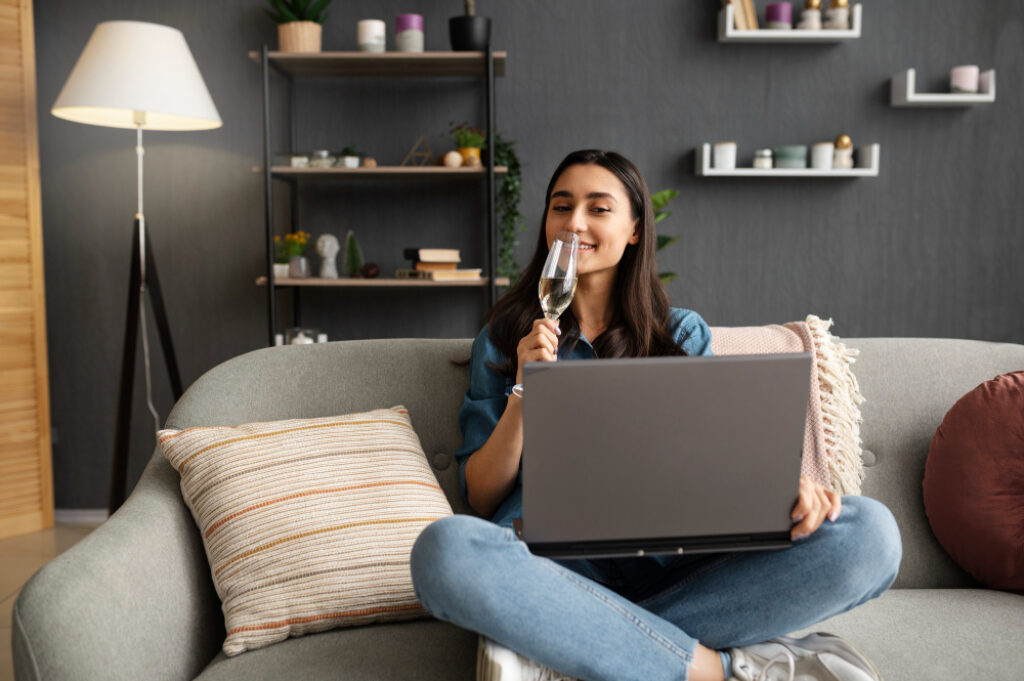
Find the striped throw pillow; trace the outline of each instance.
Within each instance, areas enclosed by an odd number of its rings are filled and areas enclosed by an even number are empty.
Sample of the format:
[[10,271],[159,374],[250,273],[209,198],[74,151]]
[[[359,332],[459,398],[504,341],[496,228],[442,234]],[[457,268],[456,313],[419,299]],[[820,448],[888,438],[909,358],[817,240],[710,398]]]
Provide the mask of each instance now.
[[222,649],[228,657],[296,636],[334,628],[426,616],[414,595],[409,566],[411,546],[426,524],[453,513],[427,462],[404,406],[342,416],[160,431],[157,436],[164,454],[181,475],[181,492],[201,532],[217,593],[222,601],[227,635]]

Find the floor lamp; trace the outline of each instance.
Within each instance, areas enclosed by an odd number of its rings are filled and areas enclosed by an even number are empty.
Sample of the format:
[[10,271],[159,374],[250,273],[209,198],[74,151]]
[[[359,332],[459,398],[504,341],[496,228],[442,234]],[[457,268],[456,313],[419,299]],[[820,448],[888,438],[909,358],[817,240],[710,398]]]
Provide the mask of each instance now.
[[183,35],[179,30],[163,25],[133,21],[109,21],[97,25],[51,110],[56,117],[80,123],[136,130],[137,176],[137,210],[134,221],[131,265],[109,506],[111,514],[122,504],[126,495],[130,428],[137,334],[141,327],[146,375],[147,403],[159,429],[160,423],[151,398],[151,378],[144,301],[148,289],[175,400],[181,397],[182,388],[151,246],[147,240],[146,221],[143,209],[143,130],[189,131],[219,128],[221,120]]

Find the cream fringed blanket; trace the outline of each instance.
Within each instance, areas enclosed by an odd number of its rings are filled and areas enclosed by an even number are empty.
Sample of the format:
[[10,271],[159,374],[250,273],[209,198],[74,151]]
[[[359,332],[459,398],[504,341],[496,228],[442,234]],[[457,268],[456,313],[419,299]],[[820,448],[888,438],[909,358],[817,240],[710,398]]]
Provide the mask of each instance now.
[[864,400],[850,366],[859,352],[855,349],[848,348],[828,331],[834,322],[809,315],[805,321],[757,327],[712,327],[712,352],[717,355],[810,352],[813,357],[810,390],[811,398],[808,404],[802,466],[802,474],[842,494],[859,494],[863,475],[860,433],[861,416],[859,406]]

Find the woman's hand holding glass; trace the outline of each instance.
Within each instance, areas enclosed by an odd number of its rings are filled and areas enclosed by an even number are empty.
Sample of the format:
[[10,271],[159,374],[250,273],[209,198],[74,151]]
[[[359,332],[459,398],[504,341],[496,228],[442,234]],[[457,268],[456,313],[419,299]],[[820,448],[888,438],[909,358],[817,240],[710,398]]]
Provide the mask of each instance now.
[[[531,332],[521,340],[517,348],[518,364],[516,388],[522,385],[522,368],[526,362],[535,361],[557,361],[558,336],[561,332],[557,320],[571,302],[577,285],[577,264],[580,241],[578,235],[571,232],[563,231],[556,234],[550,247],[538,284],[538,295],[545,318],[534,321]],[[514,390],[518,396],[523,394]]]
[[521,339],[517,347],[518,365],[516,384],[521,384],[523,367],[526,362],[543,361],[555,362],[557,357],[558,337],[561,333],[556,320],[539,319],[534,321],[532,330],[528,335]]

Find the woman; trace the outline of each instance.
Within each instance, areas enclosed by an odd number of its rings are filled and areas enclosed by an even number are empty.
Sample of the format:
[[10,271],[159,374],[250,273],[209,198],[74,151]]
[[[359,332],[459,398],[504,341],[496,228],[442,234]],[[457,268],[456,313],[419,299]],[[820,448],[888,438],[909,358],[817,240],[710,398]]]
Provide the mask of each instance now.
[[[784,636],[883,594],[895,578],[901,553],[897,525],[884,505],[863,497],[843,498],[803,477],[793,512],[793,547],[780,551],[740,552],[699,556],[554,561],[532,555],[512,531],[512,520],[521,516],[522,393],[518,390],[524,362],[595,358],[710,354],[710,330],[698,313],[671,307],[657,277],[653,210],[647,185],[633,163],[613,152],[587,150],[570,153],[556,169],[545,193],[545,209],[535,254],[517,284],[498,302],[472,348],[470,386],[459,418],[465,441],[457,456],[462,493],[480,518],[458,515],[432,523],[417,539],[410,562],[419,601],[436,617],[479,632],[520,653],[534,679],[578,678],[590,681],[671,680],[707,681],[804,678],[859,681],[879,679],[870,662],[844,640],[823,633],[795,640]],[[555,322],[543,319],[536,293],[540,272],[554,235],[564,229],[580,236],[578,286],[570,308]]]

